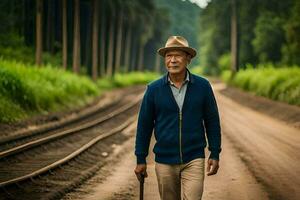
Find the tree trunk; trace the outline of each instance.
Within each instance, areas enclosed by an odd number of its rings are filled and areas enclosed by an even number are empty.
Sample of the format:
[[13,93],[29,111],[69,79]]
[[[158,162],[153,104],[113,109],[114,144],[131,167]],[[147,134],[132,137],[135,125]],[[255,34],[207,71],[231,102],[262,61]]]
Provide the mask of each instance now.
[[43,0],[37,0],[37,4],[36,23],[36,65],[39,66],[42,64],[42,18],[43,4]]
[[63,37],[63,53],[62,51],[63,55],[63,67],[66,71],[67,67],[67,0],[63,0],[62,11],[62,21]]
[[155,71],[156,73],[160,73],[160,56],[157,52],[155,58]]
[[115,73],[118,73],[120,68],[121,55],[122,41],[123,20],[123,10],[121,9],[119,13],[118,20],[118,30],[116,50],[116,56],[115,69]]
[[93,50],[92,57],[92,76],[93,80],[96,80],[98,76],[98,49],[99,27],[99,2],[98,0],[94,0],[93,3],[93,27],[92,46]]
[[130,25],[129,25],[127,29],[126,38],[125,40],[126,42],[125,46],[126,45],[125,49],[126,47],[125,54],[124,71],[126,74],[129,70],[130,60],[131,45],[132,41],[132,29]]
[[112,16],[110,21],[109,28],[109,44],[108,53],[107,70],[107,75],[108,77],[112,77],[113,73],[113,65],[114,49],[114,21]]
[[73,49],[73,70],[75,73],[79,73],[81,59],[80,56],[80,9],[79,0],[74,0],[74,32]]
[[238,70],[238,64],[239,66],[238,59],[238,33],[237,16],[237,4],[236,0],[231,0],[232,11],[231,18],[231,68],[233,73],[231,74],[235,74]]
[[144,49],[145,43],[144,45],[141,41],[139,44],[139,47],[138,56],[139,54],[138,59],[138,71],[142,72],[143,70],[144,72]]
[[54,8],[53,10],[54,2],[50,0],[48,0],[48,8],[47,19],[47,23],[46,40],[46,48],[48,52],[53,53],[53,48],[54,32],[53,24],[54,22],[53,16]]
[[36,30],[33,28],[32,27],[36,26],[35,23],[36,18],[32,17],[33,13],[30,9],[33,7],[36,2],[29,1],[25,0],[24,2],[25,6],[24,10],[25,16],[24,28],[24,41],[26,46],[30,46],[34,43],[36,39],[36,35],[35,34]]
[[137,59],[138,49],[137,51],[138,45],[137,38],[133,38],[132,50],[131,54],[132,52],[131,57],[131,64],[129,70],[130,71],[136,71],[137,69]]
[[25,30],[24,28],[26,23],[25,19],[26,21],[25,17],[26,17],[25,13],[26,5],[25,0],[22,0],[21,5],[22,13],[21,15],[22,19],[22,23],[21,23],[19,28],[20,30],[19,34],[23,36],[25,35]]
[[84,47],[85,53],[83,58],[84,60],[84,65],[87,69],[87,72],[89,68],[91,63],[91,53],[92,45],[91,47],[92,40],[91,42],[92,32],[92,16],[91,12],[88,12],[87,19],[86,37],[85,38],[85,49]]
[[[102,11],[103,12],[101,16],[102,16],[101,23],[101,33],[100,50],[100,56],[99,54],[100,60],[100,75],[103,76],[105,75],[106,71],[105,69],[106,67],[105,57],[106,53],[106,35],[106,20],[104,10],[103,8]],[[104,8],[104,5],[103,6]]]

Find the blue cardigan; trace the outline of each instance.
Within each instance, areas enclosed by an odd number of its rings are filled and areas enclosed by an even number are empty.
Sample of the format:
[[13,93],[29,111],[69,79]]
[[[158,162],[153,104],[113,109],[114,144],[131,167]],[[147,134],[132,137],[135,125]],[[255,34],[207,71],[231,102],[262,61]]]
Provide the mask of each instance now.
[[205,79],[190,73],[190,80],[188,84],[183,106],[181,113],[168,83],[167,74],[161,78],[149,84],[144,95],[140,109],[137,128],[135,148],[135,153],[138,164],[146,163],[146,158],[148,153],[151,136],[154,128],[154,133],[156,141],[153,151],[155,154],[155,161],[159,163],[172,164],[179,164],[186,163],[197,158],[205,158],[204,150],[207,144],[206,142],[205,131],[208,141],[210,153],[210,158],[218,160],[221,149],[221,132],[219,116],[217,105],[210,83]]

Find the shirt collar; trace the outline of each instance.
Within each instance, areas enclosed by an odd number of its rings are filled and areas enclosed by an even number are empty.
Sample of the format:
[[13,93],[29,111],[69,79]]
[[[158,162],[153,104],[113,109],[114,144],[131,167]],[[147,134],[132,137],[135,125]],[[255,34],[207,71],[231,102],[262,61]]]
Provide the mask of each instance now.
[[[189,76],[189,83],[192,83],[190,84],[194,83],[194,79],[193,74],[188,70],[190,69],[186,68],[188,74],[189,74],[188,78]],[[163,78],[162,84],[166,84],[165,85],[169,83],[168,80],[168,73],[166,73],[163,77]]]
[[[190,81],[190,76],[188,70],[186,70],[186,74],[184,82],[185,83]],[[169,84],[174,85],[174,84],[171,80],[169,76],[169,72],[167,75],[167,80]]]

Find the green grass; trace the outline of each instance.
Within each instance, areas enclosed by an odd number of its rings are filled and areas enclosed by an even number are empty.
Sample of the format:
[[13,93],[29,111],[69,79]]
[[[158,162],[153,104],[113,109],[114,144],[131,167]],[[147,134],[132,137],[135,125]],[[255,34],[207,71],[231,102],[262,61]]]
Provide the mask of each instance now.
[[139,84],[144,84],[149,82],[158,77],[158,75],[150,72],[144,73],[138,72],[134,72],[127,74],[116,74],[114,79],[104,78],[100,79],[96,82],[85,76],[80,76],[58,68],[54,68],[49,65],[39,68],[32,65],[25,65],[19,62],[4,59],[0,57],[0,123],[12,122],[32,116],[36,114],[45,113],[73,108],[86,103],[91,100],[96,96],[100,95],[105,90],[112,89],[118,87],[124,87]]
[[11,99],[6,97],[2,95],[0,95],[0,121],[3,122],[11,122],[17,120],[15,119],[20,119],[26,117],[27,115],[24,109],[18,104],[12,102]]
[[55,111],[64,108],[83,104],[91,97],[99,95],[99,87],[88,78],[83,76],[77,76],[69,72],[47,66],[42,68],[38,68],[34,66],[26,66],[18,62],[0,59],[0,122],[9,122],[30,116],[31,114],[38,113],[43,113],[51,111]]
[[100,79],[97,81],[97,85],[102,89],[107,89],[132,86],[133,85],[140,85],[148,83],[158,78],[159,78],[159,74],[151,72],[138,72],[134,71],[136,72],[131,72],[126,74],[122,73],[119,73],[115,74],[113,79],[109,78],[104,78]]
[[300,67],[295,66],[293,67],[287,67],[277,68],[270,66],[266,67],[260,66],[258,68],[248,67],[249,69],[241,70],[235,75],[233,79],[229,79],[231,75],[229,71],[224,71],[222,74],[222,79],[229,84],[243,89],[243,90],[252,92],[257,95],[266,97],[275,100],[285,102],[291,104],[300,106]]

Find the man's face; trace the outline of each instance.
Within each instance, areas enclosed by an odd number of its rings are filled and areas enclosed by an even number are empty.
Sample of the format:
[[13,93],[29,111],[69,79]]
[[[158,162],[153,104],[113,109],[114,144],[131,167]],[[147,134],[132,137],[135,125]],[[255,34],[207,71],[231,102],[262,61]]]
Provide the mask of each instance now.
[[165,64],[166,68],[169,73],[174,74],[182,73],[185,69],[186,67],[189,63],[191,59],[191,56],[185,52],[180,50],[169,50],[171,51],[167,51],[165,55]]

